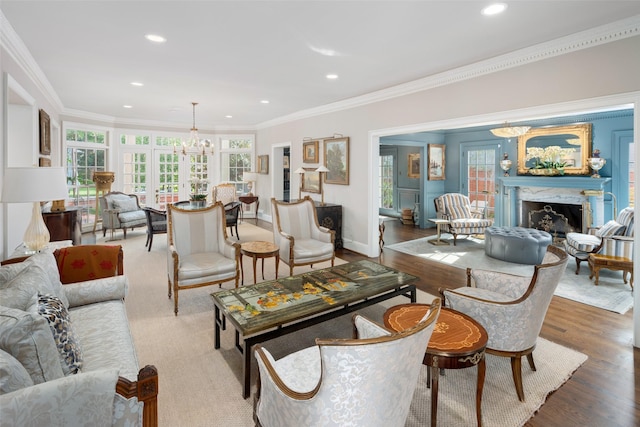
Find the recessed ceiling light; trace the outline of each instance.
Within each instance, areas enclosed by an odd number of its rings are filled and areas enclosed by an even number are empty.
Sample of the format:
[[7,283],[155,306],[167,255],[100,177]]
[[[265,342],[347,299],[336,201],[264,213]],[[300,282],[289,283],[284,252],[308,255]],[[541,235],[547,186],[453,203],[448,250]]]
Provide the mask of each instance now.
[[486,16],[490,16],[502,13],[506,10],[507,6],[505,3],[496,3],[488,6],[483,9],[482,9],[481,13]]
[[226,115],[225,118],[229,118],[229,119],[234,117],[231,115]]
[[338,75],[336,74],[328,74],[327,73],[326,78],[331,80],[336,79],[338,79]]
[[131,82],[130,84],[133,86],[141,87],[145,85],[144,84],[140,82]]
[[130,105],[123,105],[123,108],[129,109],[134,108]]
[[270,101],[268,100],[261,100],[260,102],[263,104],[269,104]]
[[157,43],[162,43],[166,42],[166,38],[163,37],[159,35],[151,34],[146,34],[145,37],[148,40]]

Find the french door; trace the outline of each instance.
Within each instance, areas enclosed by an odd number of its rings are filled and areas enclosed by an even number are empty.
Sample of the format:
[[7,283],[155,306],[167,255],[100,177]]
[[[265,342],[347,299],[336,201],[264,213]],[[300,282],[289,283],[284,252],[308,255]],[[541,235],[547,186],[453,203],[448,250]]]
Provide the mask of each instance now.
[[493,218],[495,214],[496,172],[497,168],[499,147],[497,144],[488,144],[484,145],[471,145],[462,147],[462,154],[464,167],[462,181],[462,187],[463,193],[466,193],[470,199],[471,204],[474,208],[485,209],[487,218]]

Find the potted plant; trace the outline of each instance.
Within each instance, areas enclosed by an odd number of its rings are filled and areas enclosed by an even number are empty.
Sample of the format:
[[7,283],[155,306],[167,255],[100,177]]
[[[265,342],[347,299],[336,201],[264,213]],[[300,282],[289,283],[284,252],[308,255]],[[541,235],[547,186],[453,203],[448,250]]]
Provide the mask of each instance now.
[[208,180],[196,177],[191,179],[190,181],[192,189],[192,192],[190,196],[190,202],[191,206],[196,207],[205,207],[207,202],[207,190]]
[[564,175],[564,168],[567,164],[567,161],[563,159],[572,152],[577,151],[572,148],[562,148],[559,146],[549,146],[544,148],[538,147],[528,147],[525,161],[534,160],[535,162],[534,166],[529,169],[529,172],[534,175],[545,175],[549,176],[556,175]]

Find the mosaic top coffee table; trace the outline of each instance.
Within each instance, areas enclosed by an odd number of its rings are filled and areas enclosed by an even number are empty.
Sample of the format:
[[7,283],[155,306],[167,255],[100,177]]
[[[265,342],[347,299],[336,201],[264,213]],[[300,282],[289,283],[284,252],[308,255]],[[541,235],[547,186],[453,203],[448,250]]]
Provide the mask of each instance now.
[[235,329],[235,347],[244,355],[243,372],[243,397],[247,398],[250,393],[251,346],[329,320],[402,294],[415,303],[416,297],[415,276],[366,260],[359,261],[229,290],[220,291],[212,294],[215,308],[215,348],[219,350],[221,329],[225,330],[227,319]]

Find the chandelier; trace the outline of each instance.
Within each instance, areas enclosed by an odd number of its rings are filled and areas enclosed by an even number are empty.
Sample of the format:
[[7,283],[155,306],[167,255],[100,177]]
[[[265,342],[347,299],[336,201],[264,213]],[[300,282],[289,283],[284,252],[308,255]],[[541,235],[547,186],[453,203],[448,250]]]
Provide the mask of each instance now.
[[507,138],[509,139],[523,135],[527,133],[531,127],[529,126],[510,126],[506,121],[504,126],[499,128],[491,129],[492,134],[498,137]]
[[182,154],[185,156],[190,149],[194,149],[199,152],[201,151],[202,155],[206,155],[205,151],[207,147],[211,147],[211,154],[213,154],[213,143],[209,140],[201,140],[199,137],[195,122],[195,109],[198,104],[197,102],[192,102],[193,112],[193,124],[190,130],[190,136],[188,141],[182,141]]

